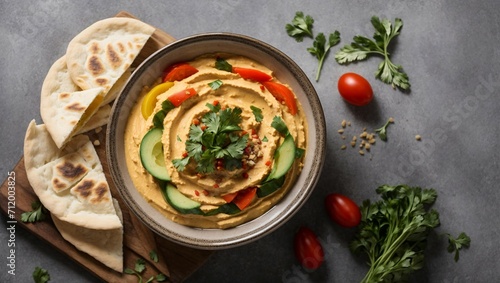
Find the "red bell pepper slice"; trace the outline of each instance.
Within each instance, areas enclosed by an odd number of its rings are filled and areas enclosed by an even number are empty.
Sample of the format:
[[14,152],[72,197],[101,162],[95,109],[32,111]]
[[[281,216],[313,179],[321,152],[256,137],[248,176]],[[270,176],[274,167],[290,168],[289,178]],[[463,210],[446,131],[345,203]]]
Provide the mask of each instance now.
[[165,82],[170,81],[170,82],[183,80],[184,79],[198,72],[198,70],[190,65],[186,63],[179,63],[171,66],[164,71],[163,82]]
[[298,110],[297,105],[294,94],[293,93],[288,87],[282,84],[276,82],[272,82],[268,81],[270,82],[261,82],[264,86],[278,101],[283,102],[284,102],[288,109],[291,114],[294,115],[296,114]]
[[254,69],[238,67],[232,67],[232,71],[235,73],[239,74],[243,79],[247,79],[255,81],[260,82],[270,81],[273,77],[261,71]]
[[232,202],[237,195],[239,193],[237,192],[233,193],[231,193],[224,195],[220,196],[228,203]]
[[232,202],[237,205],[239,209],[242,210],[248,206],[253,200],[255,197],[257,191],[257,187],[251,187],[237,193],[237,195]]
[[167,98],[172,104],[174,107],[178,107],[179,106],[186,100],[191,97],[195,96],[197,93],[195,89],[193,88],[188,88],[188,89],[180,91],[171,95]]

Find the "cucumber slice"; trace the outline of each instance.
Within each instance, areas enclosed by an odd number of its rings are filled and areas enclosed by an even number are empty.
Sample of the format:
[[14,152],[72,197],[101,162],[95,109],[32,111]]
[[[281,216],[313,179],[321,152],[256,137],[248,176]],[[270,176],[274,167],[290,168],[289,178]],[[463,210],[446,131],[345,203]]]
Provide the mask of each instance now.
[[295,156],[296,148],[293,138],[291,134],[287,134],[282,144],[278,148],[275,153],[275,161],[271,172],[266,181],[274,179],[278,179],[283,176],[289,171],[295,160]]
[[154,177],[160,180],[166,181],[170,181],[170,177],[168,172],[165,166],[163,151],[163,145],[161,141],[162,133],[163,133],[162,129],[154,128],[147,132],[143,138],[140,145],[140,156],[141,162],[144,168]]
[[168,204],[169,204],[176,210],[183,214],[197,214],[201,215],[205,213],[200,209],[201,203],[193,200],[185,196],[185,195],[178,191],[178,189],[168,182],[165,187],[162,191],[164,197]]

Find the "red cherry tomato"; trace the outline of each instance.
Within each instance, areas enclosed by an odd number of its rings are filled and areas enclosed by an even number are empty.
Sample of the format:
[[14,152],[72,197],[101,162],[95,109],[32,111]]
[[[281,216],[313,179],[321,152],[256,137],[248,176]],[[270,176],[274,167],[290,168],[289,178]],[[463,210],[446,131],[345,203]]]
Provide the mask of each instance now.
[[325,203],[326,209],[331,219],[338,224],[344,227],[349,227],[347,228],[358,226],[361,220],[361,213],[359,208],[357,204],[349,198],[340,194],[335,193],[327,195],[325,199]]
[[363,106],[367,104],[372,100],[373,96],[373,91],[369,82],[363,77],[355,73],[345,73],[339,78],[338,85],[338,90],[341,96],[348,102],[354,105],[359,106]]
[[322,247],[318,239],[313,231],[306,227],[301,227],[296,234],[294,240],[294,246],[295,254],[302,266],[308,270],[315,270],[320,267],[324,260],[324,252]]

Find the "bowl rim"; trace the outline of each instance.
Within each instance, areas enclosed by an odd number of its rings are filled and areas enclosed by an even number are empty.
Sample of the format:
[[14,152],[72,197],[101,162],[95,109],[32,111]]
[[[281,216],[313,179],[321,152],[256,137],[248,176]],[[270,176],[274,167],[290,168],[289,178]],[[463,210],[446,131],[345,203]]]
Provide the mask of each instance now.
[[[182,245],[202,249],[214,250],[240,246],[257,240],[274,231],[289,220],[303,205],[307,201],[318,181],[324,164],[326,147],[326,122],[321,102],[313,85],[301,68],[287,55],[273,46],[260,40],[246,35],[224,32],[210,32],[192,35],[175,41],[159,49],[139,64],[127,81],[113,104],[106,133],[106,155],[112,180],[124,202],[135,215],[150,229],[161,236]],[[307,95],[307,99],[314,111],[312,113],[315,129],[316,148],[311,168],[307,178],[289,210],[281,212],[278,217],[271,219],[261,230],[256,230],[234,237],[224,239],[220,241],[214,240],[207,240],[191,239],[167,229],[161,225],[143,210],[134,200],[126,188],[126,185],[118,165],[118,154],[116,144],[116,132],[111,129],[116,129],[121,114],[116,110],[121,108],[127,99],[131,89],[148,67],[169,52],[187,44],[198,42],[205,40],[218,40],[229,41],[252,46],[274,58],[291,72]],[[256,221],[270,211],[267,211],[262,215],[248,222]],[[222,231],[229,231],[230,229],[215,229]],[[125,168],[126,174],[129,170]],[[192,228],[203,230],[203,228]]]

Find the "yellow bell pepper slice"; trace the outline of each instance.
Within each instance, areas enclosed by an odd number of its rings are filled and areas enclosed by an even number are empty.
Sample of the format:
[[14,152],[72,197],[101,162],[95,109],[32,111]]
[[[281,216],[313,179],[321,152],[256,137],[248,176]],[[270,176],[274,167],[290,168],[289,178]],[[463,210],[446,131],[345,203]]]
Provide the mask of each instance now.
[[147,119],[153,112],[157,102],[157,96],[165,92],[173,86],[175,84],[172,82],[166,82],[157,85],[150,90],[146,95],[142,101],[141,108],[142,115],[144,119]]

